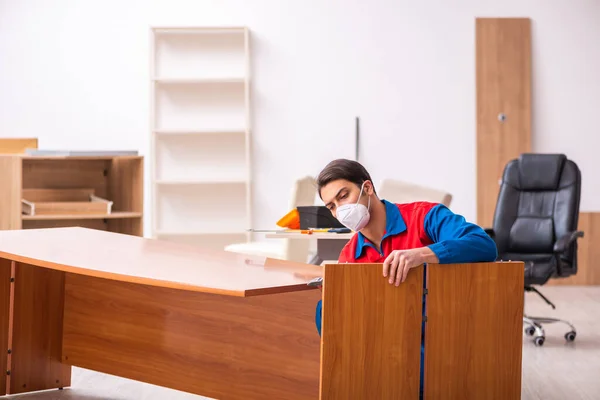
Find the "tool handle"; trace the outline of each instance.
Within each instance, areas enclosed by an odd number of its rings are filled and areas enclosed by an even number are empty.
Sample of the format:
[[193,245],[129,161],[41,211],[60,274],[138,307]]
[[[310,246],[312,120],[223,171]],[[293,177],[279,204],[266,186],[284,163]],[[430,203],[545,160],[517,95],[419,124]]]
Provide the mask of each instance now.
[[351,230],[348,228],[333,228],[328,231],[328,232],[333,233],[351,233]]

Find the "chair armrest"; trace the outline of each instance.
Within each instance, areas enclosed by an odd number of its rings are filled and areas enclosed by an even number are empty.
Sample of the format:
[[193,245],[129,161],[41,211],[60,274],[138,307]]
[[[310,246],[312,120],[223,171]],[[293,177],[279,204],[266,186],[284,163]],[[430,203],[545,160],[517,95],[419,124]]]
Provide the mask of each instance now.
[[570,232],[564,235],[556,241],[553,249],[554,253],[563,253],[567,251],[572,243],[576,241],[579,237],[584,237],[584,231],[573,231],[575,232]]
[[485,233],[487,234],[493,239],[495,238],[495,234],[494,230],[490,228],[486,228],[485,230],[484,228]]

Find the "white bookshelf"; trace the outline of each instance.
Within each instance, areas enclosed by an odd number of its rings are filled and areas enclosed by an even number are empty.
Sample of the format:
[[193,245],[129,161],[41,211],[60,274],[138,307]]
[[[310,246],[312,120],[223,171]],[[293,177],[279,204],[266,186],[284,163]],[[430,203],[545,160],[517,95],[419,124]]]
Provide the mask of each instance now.
[[244,242],[250,238],[247,229],[251,226],[250,113],[249,95],[250,77],[249,32],[246,28],[153,27],[151,31],[151,142],[152,236],[161,239],[204,246],[221,250],[228,244]]

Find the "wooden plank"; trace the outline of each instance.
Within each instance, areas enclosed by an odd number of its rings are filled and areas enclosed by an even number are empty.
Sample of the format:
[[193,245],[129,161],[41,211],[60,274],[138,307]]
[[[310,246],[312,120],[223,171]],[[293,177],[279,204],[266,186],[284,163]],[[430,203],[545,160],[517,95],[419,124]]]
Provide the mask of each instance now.
[[427,320],[425,332],[425,364],[424,397],[429,399],[494,400],[520,399],[521,393],[522,329],[524,294],[524,265],[521,261],[490,263],[442,265],[429,263],[427,273]]
[[[531,151],[531,23],[529,18],[476,18],[476,66],[477,130],[477,221],[480,226],[491,227],[499,189],[499,181],[506,163],[524,153]],[[503,122],[499,121],[499,114],[504,114],[507,119]]]
[[62,189],[56,189],[53,188],[49,189],[22,189],[22,198],[31,202],[55,202],[78,201],[89,201],[90,196],[94,194],[94,189],[88,188]]
[[326,264],[323,293],[322,355],[321,364],[321,399],[417,399],[419,395],[423,285],[423,267],[413,269],[405,282],[398,287],[389,284],[382,274],[381,265],[369,264]]
[[[56,225],[51,226],[71,227],[75,227],[79,226],[88,227],[87,223],[81,225],[81,221],[97,219],[105,219],[114,220],[134,218],[133,219],[142,217],[141,213],[135,212],[127,212],[117,211],[110,214],[61,214],[39,215],[22,215],[21,218],[23,222],[23,226],[26,227],[31,226],[24,221],[42,221],[47,220],[49,225],[56,221]],[[117,233],[122,233],[118,231],[114,231]],[[75,221],[68,221],[70,220],[77,220]]]
[[91,156],[77,155],[75,156],[71,155],[24,155],[20,156],[25,160],[46,161],[67,161],[65,160],[74,161],[110,161],[117,157],[121,159],[129,158],[130,159],[138,158],[143,158],[143,156],[127,155],[118,155],[120,156],[113,155]]
[[577,274],[568,278],[560,279],[552,279],[548,281],[547,285],[600,285],[600,263],[597,261],[600,260],[600,212],[582,212],[579,216],[578,230],[584,231],[584,237],[578,240],[578,269]]
[[5,154],[24,154],[26,149],[30,148],[33,149],[38,149],[38,138],[0,138],[0,153]]
[[[11,282],[10,284],[12,260],[0,259],[0,349],[9,349],[9,335],[10,325],[9,321],[10,317],[10,300]],[[0,351],[0,367],[8,369],[8,355],[6,351]],[[0,379],[0,395],[7,394],[7,383],[9,378],[7,377],[4,379]]]
[[319,378],[319,338],[314,325],[314,307],[319,297],[318,290],[243,298],[187,291],[121,282],[67,273],[66,284],[63,354],[65,363],[128,378],[215,398],[230,399],[312,399],[318,396]]
[[[113,211],[131,211],[143,214],[143,201],[144,193],[143,183],[144,177],[143,162],[143,158],[116,157],[112,160],[109,171],[109,189],[108,197],[113,203]],[[110,221],[109,230],[116,232],[124,233],[137,236],[143,236],[143,218],[132,220]]]
[[[23,219],[23,229],[35,229],[58,228],[77,226],[85,228],[107,231],[107,222],[103,221],[103,219],[76,219],[72,218],[66,219],[42,219],[40,215],[40,219]],[[46,218],[50,216],[42,216]],[[76,217],[81,218],[81,215]]]
[[0,155],[0,230],[21,229],[21,179],[22,175],[21,160],[19,156],[4,155]]
[[23,203],[23,211],[29,215],[36,216],[42,215],[47,216],[51,215],[55,217],[58,215],[77,215],[81,218],[90,215],[105,215],[109,214],[111,205],[110,202],[103,199],[99,200],[93,200],[95,201],[79,202],[31,202]]
[[13,316],[12,349],[9,382],[9,393],[14,394],[70,386],[71,374],[71,367],[63,364],[61,359],[64,293],[64,273],[62,272],[20,263],[16,263],[14,289]]

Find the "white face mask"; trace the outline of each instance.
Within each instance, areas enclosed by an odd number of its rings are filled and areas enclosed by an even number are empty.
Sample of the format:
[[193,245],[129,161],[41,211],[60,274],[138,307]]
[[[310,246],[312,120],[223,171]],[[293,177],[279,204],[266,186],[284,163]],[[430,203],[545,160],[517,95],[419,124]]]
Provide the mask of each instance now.
[[352,230],[357,232],[364,228],[368,223],[370,219],[370,215],[369,211],[370,205],[370,195],[368,201],[368,206],[366,207],[362,204],[359,203],[364,188],[364,184],[363,182],[357,203],[353,204],[346,204],[339,207],[336,212],[337,218],[343,225]]

